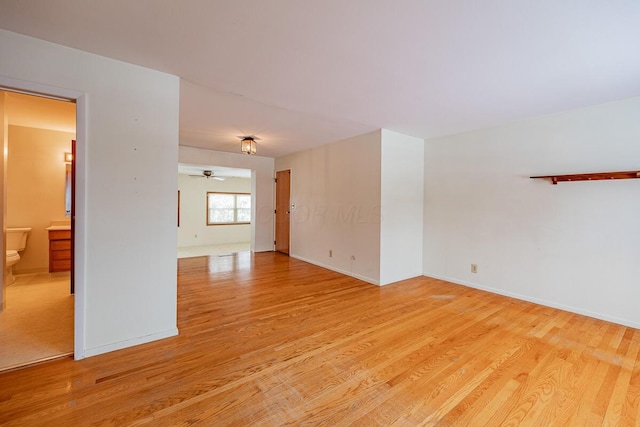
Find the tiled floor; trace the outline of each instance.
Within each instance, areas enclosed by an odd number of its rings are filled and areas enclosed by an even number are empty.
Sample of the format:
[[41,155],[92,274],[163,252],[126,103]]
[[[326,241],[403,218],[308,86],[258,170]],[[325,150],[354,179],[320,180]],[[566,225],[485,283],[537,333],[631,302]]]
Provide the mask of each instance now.
[[0,371],[73,353],[73,322],[74,298],[69,292],[69,274],[45,274],[16,275],[16,282],[6,288],[6,307],[0,314]]
[[240,243],[218,245],[195,246],[185,247],[181,247],[177,249],[178,258],[186,258],[211,255],[221,255],[241,252],[250,251],[250,242],[242,242]]

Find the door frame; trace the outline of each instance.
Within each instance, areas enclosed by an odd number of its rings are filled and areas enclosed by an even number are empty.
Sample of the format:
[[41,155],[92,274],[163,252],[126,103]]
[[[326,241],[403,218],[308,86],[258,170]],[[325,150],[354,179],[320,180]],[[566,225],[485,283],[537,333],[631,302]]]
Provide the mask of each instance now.
[[[76,175],[76,181],[73,186],[75,190],[75,215],[73,253],[73,270],[75,294],[74,301],[74,360],[84,359],[86,296],[85,288],[86,282],[86,246],[85,242],[86,214],[86,159],[88,103],[88,95],[80,91],[52,86],[40,83],[16,79],[0,75],[0,89],[9,91],[20,92],[32,95],[67,100],[74,100],[76,104],[76,149],[77,155],[74,159]],[[1,215],[0,221],[3,231],[6,227],[4,215]],[[2,179],[2,193],[6,191],[6,181]],[[3,158],[6,165],[6,151]],[[1,284],[4,288],[4,276]]]

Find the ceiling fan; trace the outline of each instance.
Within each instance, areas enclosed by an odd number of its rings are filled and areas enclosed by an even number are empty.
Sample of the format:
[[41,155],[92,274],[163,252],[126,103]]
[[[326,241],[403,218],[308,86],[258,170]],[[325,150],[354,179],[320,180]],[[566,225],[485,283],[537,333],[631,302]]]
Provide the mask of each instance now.
[[201,175],[188,175],[195,178],[207,178],[207,179],[211,178],[219,181],[223,181],[226,179],[223,177],[214,176],[214,175],[213,171],[209,170],[203,170]]

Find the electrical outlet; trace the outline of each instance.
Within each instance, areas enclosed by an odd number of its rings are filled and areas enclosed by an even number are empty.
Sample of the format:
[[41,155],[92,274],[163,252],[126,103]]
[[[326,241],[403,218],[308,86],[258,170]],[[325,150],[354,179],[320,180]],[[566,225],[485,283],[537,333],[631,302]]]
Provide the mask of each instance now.
[[471,264],[471,273],[476,273],[478,272],[478,268],[477,264]]
[[330,248],[329,253],[329,257],[332,257],[332,251]]

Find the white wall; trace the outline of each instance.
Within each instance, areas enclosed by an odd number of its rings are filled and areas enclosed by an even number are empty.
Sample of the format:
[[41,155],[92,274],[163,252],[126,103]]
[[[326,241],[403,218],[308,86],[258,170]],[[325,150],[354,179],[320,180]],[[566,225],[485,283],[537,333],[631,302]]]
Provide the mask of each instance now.
[[40,90],[56,94],[74,94],[78,99],[78,159],[76,265],[76,358],[92,355],[176,334],[176,242],[177,176],[174,172],[178,161],[179,78],[173,76],[5,31],[0,31],[0,84]]
[[[276,170],[291,169],[291,201],[296,207],[291,212],[291,233],[290,256],[297,258],[360,278],[378,285],[380,278],[380,158],[381,153],[380,130],[312,149],[296,153],[276,159]],[[329,256],[330,249],[333,256]]]
[[[179,146],[179,163],[209,166],[220,166],[252,170],[251,189],[253,206],[251,230],[251,250],[257,252],[273,250],[274,226],[274,159],[269,157],[253,156],[195,148],[184,146]],[[182,144],[188,144],[188,141],[181,141]]]
[[381,133],[381,201],[380,256],[380,284],[387,284],[422,275],[423,247],[423,226],[424,140],[383,129]]
[[250,224],[219,225],[208,226],[206,222],[207,207],[206,200],[206,192],[251,193],[251,180],[247,178],[228,178],[224,181],[196,177],[180,174],[178,178],[178,188],[180,192],[180,225],[178,229],[178,247],[250,242],[251,235]]
[[[638,278],[640,274],[640,180],[581,182],[560,183],[554,186],[546,181],[528,179],[534,175],[619,171],[640,169],[640,97],[627,100],[518,122],[511,125],[426,141],[425,154],[424,274],[636,327],[640,327]],[[470,263],[478,263],[478,274],[470,273]]]

